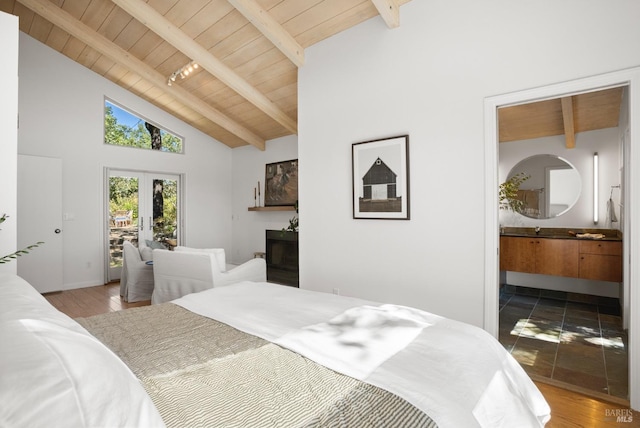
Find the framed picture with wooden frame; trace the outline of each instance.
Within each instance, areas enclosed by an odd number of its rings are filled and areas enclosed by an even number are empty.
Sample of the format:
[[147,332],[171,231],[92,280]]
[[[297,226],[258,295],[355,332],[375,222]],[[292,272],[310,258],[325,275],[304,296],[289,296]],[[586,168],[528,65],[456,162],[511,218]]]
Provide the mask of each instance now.
[[290,160],[267,164],[265,170],[265,193],[264,206],[294,206],[298,200],[298,159]]
[[352,144],[353,219],[387,219],[410,220],[409,175],[409,135],[402,135],[393,137],[356,143]]

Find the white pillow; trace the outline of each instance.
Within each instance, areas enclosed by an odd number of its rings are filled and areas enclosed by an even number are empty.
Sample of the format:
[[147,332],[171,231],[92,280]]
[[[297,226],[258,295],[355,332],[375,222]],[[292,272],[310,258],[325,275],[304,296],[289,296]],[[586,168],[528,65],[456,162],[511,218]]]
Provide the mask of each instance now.
[[138,380],[123,362],[105,346],[73,320],[55,309],[23,279],[11,274],[0,274],[0,340],[3,350],[0,354],[0,366],[2,370],[0,381],[0,426],[94,427],[103,426],[136,426],[163,427],[164,423],[155,407]]
[[153,250],[151,247],[145,246],[139,249],[139,250],[141,258],[143,261],[149,261],[153,259]]
[[201,249],[182,246],[178,246],[174,248],[174,251],[189,252],[198,253],[211,254],[215,255],[215,259],[219,268],[220,272],[224,272],[227,270],[226,263],[226,259],[225,250],[221,248],[217,248]]

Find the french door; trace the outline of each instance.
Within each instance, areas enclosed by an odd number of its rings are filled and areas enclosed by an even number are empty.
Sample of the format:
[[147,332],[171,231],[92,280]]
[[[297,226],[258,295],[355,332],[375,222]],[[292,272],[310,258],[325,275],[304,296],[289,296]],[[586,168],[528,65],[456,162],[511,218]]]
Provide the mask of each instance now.
[[105,175],[106,180],[105,227],[107,249],[106,253],[107,263],[107,282],[120,279],[122,264],[122,245],[125,240],[131,241],[136,247],[141,241],[148,246],[162,246],[171,248],[179,244],[181,232],[180,200],[181,196],[181,175],[126,170],[108,169]]

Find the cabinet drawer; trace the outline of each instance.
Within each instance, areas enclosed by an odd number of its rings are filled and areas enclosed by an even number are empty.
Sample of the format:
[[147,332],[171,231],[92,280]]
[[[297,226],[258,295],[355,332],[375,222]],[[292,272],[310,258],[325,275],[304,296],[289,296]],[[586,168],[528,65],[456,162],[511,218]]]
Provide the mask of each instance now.
[[622,256],[622,242],[618,241],[604,241],[606,242],[598,241],[580,241],[579,253],[584,254],[590,254],[609,255]]
[[587,279],[604,281],[621,282],[622,280],[622,257],[614,255],[580,254],[579,275],[580,278]]

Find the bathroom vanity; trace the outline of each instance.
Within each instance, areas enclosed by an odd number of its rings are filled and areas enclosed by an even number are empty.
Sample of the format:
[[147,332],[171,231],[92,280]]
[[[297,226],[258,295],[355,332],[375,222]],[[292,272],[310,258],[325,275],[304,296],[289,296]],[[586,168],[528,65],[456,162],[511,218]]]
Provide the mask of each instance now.
[[[614,282],[622,282],[622,236],[618,230],[601,229],[591,230],[577,230],[554,228],[542,228],[537,233],[534,228],[507,228],[501,229],[500,244],[500,270],[507,271],[548,275]],[[583,233],[591,233],[604,234],[605,238],[597,239],[576,237]]]

